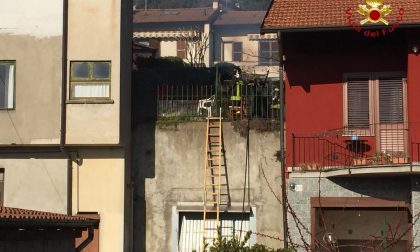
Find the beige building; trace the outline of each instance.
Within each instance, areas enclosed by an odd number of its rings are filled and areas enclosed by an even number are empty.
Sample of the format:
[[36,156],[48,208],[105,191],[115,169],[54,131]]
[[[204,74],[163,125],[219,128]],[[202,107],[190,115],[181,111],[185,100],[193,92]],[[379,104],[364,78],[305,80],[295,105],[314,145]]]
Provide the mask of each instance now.
[[[244,71],[251,74],[266,75],[269,71],[269,77],[274,79],[278,78],[278,44],[276,34],[260,35],[260,27],[266,12],[262,11],[251,11],[227,10],[222,8],[218,0],[214,0],[212,8],[153,9],[134,9],[134,19],[133,36],[136,42],[149,47],[156,48],[158,57],[179,57],[189,64],[197,53],[196,48],[203,48],[192,45],[190,41],[202,40],[205,44],[205,65],[209,67],[221,62],[227,62],[237,65]],[[190,30],[202,30],[202,36],[197,36]]]
[[130,205],[129,170],[131,53],[131,1],[65,0],[61,1],[51,0],[36,2],[17,0],[13,1],[0,1],[0,201],[3,206],[67,214],[85,213],[100,216],[99,239],[99,251],[128,251],[130,247]]

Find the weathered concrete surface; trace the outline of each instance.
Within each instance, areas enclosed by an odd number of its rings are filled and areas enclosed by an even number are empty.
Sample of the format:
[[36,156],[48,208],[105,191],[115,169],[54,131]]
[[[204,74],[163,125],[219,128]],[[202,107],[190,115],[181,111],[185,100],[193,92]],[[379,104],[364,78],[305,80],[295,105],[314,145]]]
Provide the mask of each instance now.
[[[198,123],[186,123],[164,127],[149,125],[139,125],[136,129],[133,136],[133,159],[135,182],[134,230],[135,251],[173,251],[173,244],[178,242],[172,240],[172,207],[182,202],[201,204],[203,200],[203,170],[205,154],[205,137],[206,127],[205,123]],[[281,206],[270,190],[262,174],[263,169],[270,184],[277,195],[281,194],[281,181],[280,164],[276,159],[275,154],[279,149],[279,132],[259,133],[251,131],[249,143],[250,181],[250,198],[251,206],[256,206],[257,233],[258,232],[282,238],[282,223]],[[223,131],[230,190],[233,204],[242,202],[245,166],[246,146],[246,139],[234,131],[230,123],[223,123]],[[258,236],[257,242],[266,244],[271,247],[281,247],[280,242]],[[147,226],[145,232],[139,231],[143,223]],[[145,248],[140,244],[145,243]]]
[[[291,207],[297,216],[294,218],[288,213],[288,224],[290,236],[295,244],[303,246],[303,242],[299,231],[294,220],[301,222],[305,226],[300,228],[305,241],[310,244],[311,240],[310,234],[304,230],[306,229],[311,230],[311,217],[310,215],[311,205],[310,201],[311,197],[370,197],[382,199],[410,202],[411,187],[409,176],[389,177],[351,177],[329,178],[303,177],[293,177],[288,180],[288,185],[292,183],[303,186],[302,191],[294,191],[288,186],[288,200]],[[417,196],[418,192],[413,192],[413,203]],[[300,247],[297,251],[307,251]],[[418,208],[417,203],[415,206]]]

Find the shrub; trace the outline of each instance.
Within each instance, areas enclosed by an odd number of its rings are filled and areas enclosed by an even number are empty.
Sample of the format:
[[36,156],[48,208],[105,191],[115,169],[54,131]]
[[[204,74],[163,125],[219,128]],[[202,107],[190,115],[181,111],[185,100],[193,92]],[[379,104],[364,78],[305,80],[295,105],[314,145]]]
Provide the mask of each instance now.
[[247,232],[242,241],[235,235],[232,239],[227,239],[222,237],[220,233],[220,228],[218,232],[218,237],[211,246],[207,245],[208,250],[211,252],[294,252],[294,249],[273,249],[261,244],[256,244],[251,247],[246,246],[246,242],[250,239],[251,231]]

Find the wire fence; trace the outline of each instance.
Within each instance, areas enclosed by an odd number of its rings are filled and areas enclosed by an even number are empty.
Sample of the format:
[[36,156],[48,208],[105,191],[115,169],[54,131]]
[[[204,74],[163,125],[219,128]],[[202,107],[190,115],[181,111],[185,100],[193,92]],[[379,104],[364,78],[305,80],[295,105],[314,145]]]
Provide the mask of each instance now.
[[[274,82],[268,82],[263,85],[255,83],[244,84],[243,82],[237,82],[232,84],[232,81],[225,81],[224,83],[216,86],[212,85],[157,85],[157,110],[158,120],[169,120],[173,119],[186,120],[202,120],[209,116],[222,116],[226,120],[233,121],[247,119],[262,119],[279,120],[280,101],[278,83]],[[221,115],[218,108],[221,108]]]

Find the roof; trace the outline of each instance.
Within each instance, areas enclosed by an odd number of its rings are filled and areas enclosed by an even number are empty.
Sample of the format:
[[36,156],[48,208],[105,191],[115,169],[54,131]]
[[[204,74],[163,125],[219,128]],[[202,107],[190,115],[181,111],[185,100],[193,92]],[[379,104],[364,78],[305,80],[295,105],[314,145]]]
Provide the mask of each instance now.
[[256,24],[260,25],[263,21],[266,11],[223,11],[218,17],[214,23],[214,25],[237,25]]
[[99,220],[90,219],[85,217],[73,216],[62,214],[23,209],[6,207],[0,207],[0,227],[11,226],[29,226],[44,227],[48,226],[55,227],[81,227],[81,228],[94,226],[99,223]]
[[[292,30],[313,28],[317,29],[324,28],[351,28],[348,24],[348,16],[347,11],[351,8],[354,21],[358,23],[364,18],[357,12],[360,4],[367,4],[362,0],[343,0],[339,1],[333,0],[314,1],[294,0],[273,0],[262,25],[262,31],[288,30]],[[412,24],[420,24],[420,5],[418,0],[385,0],[384,4],[391,5],[392,12],[385,18],[394,24],[400,14],[400,9],[403,9],[403,12],[401,25]]]
[[133,14],[133,23],[152,23],[175,22],[205,22],[209,20],[216,11],[212,8],[184,8],[180,9],[150,9],[146,11],[142,10],[136,10]]

